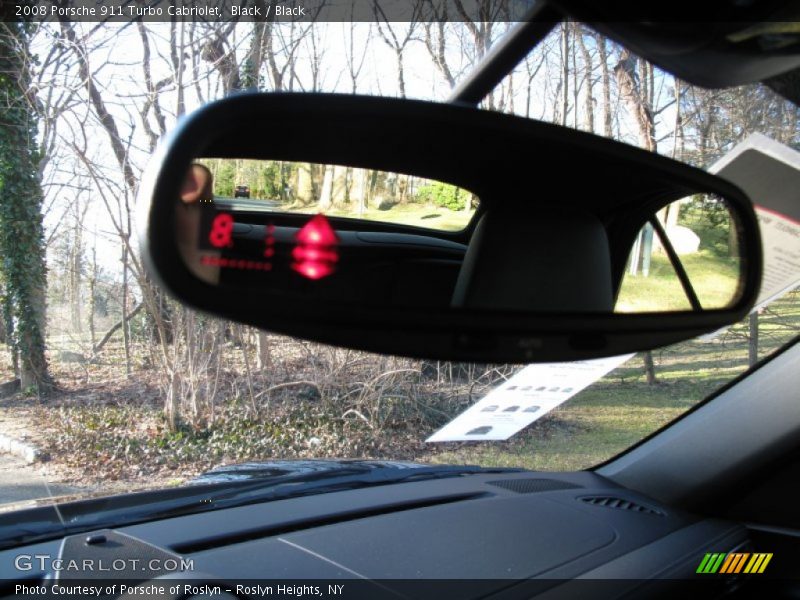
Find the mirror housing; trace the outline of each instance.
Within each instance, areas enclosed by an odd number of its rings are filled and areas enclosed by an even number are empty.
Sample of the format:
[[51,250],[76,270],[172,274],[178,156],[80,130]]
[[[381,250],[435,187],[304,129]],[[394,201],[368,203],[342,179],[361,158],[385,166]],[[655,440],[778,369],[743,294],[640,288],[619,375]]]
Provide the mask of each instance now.
[[[543,362],[586,359],[648,349],[688,339],[743,319],[755,301],[761,277],[761,245],[756,217],[747,196],[725,180],[661,156],[589,134],[523,118],[456,105],[394,99],[330,94],[248,93],[212,103],[183,119],[154,155],[144,175],[138,199],[141,247],[152,275],[177,299],[202,311],[280,333],[363,350],[431,359],[483,362]],[[450,306],[412,306],[360,304],[314,293],[310,283],[289,293],[254,284],[238,289],[203,280],[188,267],[176,243],[176,206],[190,166],[200,157],[293,161],[389,171],[443,182],[468,190],[481,200],[476,215],[462,231],[436,231],[395,224],[330,217],[338,236],[381,243],[403,234],[404,241],[424,235],[462,249],[463,260]],[[611,313],[637,232],[670,202],[699,193],[724,197],[737,237],[739,277],[733,300],[722,308],[643,313]],[[259,224],[267,213],[282,230],[296,232],[309,221],[309,215],[274,211],[260,214],[243,210],[249,223]],[[515,290],[513,271],[517,268],[525,285]]]

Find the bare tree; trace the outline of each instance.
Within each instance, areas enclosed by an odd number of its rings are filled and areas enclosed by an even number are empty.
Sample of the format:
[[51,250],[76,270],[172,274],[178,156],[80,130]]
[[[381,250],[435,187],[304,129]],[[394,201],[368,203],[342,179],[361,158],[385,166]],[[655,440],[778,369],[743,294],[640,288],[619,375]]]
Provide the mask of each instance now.
[[595,129],[594,118],[594,98],[593,87],[594,67],[592,58],[585,41],[586,34],[581,25],[576,23],[575,26],[575,38],[581,53],[583,66],[583,76],[582,83],[584,98],[584,120],[583,127],[585,130],[593,133]]
[[399,31],[395,31],[395,27],[389,21],[379,2],[373,4],[373,8],[378,34],[385,44],[394,52],[396,62],[398,90],[400,97],[405,98],[406,94],[404,67],[404,53],[410,41],[414,38],[414,34],[419,24],[421,15],[421,7],[420,3],[415,2],[408,22],[399,27]]
[[[372,34],[372,28],[371,24],[366,24],[367,28],[366,35],[362,47],[356,49],[356,33],[358,26],[352,18],[349,22],[343,25],[346,43],[345,50],[345,58],[347,66],[348,76],[350,80],[351,93],[356,94],[358,90],[358,80],[365,62],[366,57]],[[353,17],[355,6],[354,0],[350,5],[351,9],[351,17]]]
[[226,43],[234,30],[235,22],[228,24],[220,24],[205,43],[201,53],[203,60],[212,64],[219,74],[225,95],[243,88],[240,76],[240,68],[236,61],[235,48]]
[[[657,146],[653,111],[647,85],[649,79],[636,72],[638,59],[631,55],[627,50],[623,50],[614,71],[620,95],[636,124],[640,146],[650,151],[657,151]],[[647,74],[646,67],[641,73]]]
[[[640,145],[646,149],[655,152],[657,148],[653,108],[651,103],[653,95],[647,90],[652,89],[647,66],[642,67],[637,74],[637,58],[633,57],[627,50],[623,50],[619,61],[614,69],[620,95],[636,124]],[[653,385],[657,382],[652,353],[648,351],[643,354],[644,366],[648,384]]]
[[446,82],[450,89],[455,87],[456,81],[448,61],[446,51],[447,47],[448,21],[448,9],[447,2],[432,2],[423,6],[425,11],[431,11],[424,16],[432,18],[424,20],[424,35],[423,40],[427,51],[434,65]]
[[83,226],[90,203],[83,199],[85,194],[77,194],[74,201],[69,204],[72,221],[70,236],[68,275],[69,279],[69,299],[71,324],[73,331],[80,332],[82,325],[81,307],[82,303],[81,293],[82,277],[84,270],[84,245]]
[[565,21],[561,23],[560,27],[561,51],[561,78],[559,82],[561,93],[561,104],[559,114],[559,121],[562,126],[566,126],[569,109],[569,62],[570,40],[570,30],[569,23]]
[[611,83],[609,63],[609,58],[606,38],[600,34],[595,34],[595,44],[598,49],[601,72],[601,78],[603,105],[603,135],[608,138],[612,138],[613,132],[612,121],[611,98]]
[[544,46],[541,51],[536,51],[526,56],[525,60],[526,76],[526,83],[525,87],[526,91],[525,114],[525,118],[530,118],[530,111],[531,107],[533,82],[546,62],[546,54],[550,49]]

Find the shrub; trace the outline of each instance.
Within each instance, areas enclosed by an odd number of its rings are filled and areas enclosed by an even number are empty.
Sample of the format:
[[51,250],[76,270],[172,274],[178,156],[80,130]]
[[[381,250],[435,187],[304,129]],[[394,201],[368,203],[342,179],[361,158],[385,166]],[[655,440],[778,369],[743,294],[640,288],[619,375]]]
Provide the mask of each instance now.
[[730,248],[730,215],[726,205],[723,200],[712,196],[698,194],[692,197],[691,201],[681,205],[677,224],[688,227],[698,235],[701,241],[700,249],[706,249],[718,256],[729,256],[734,249]]
[[419,188],[416,195],[416,200],[429,203],[452,210],[461,210],[465,208],[465,203],[470,197],[469,193],[453,185],[440,182],[433,182]]

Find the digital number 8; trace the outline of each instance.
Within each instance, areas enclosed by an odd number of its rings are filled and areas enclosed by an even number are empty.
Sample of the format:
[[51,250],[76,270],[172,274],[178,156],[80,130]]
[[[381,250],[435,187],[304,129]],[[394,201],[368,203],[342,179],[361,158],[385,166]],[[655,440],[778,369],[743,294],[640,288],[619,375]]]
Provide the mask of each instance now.
[[222,248],[232,245],[232,234],[234,221],[231,215],[226,213],[220,213],[213,219],[211,231],[209,235],[209,241],[211,245],[217,248]]

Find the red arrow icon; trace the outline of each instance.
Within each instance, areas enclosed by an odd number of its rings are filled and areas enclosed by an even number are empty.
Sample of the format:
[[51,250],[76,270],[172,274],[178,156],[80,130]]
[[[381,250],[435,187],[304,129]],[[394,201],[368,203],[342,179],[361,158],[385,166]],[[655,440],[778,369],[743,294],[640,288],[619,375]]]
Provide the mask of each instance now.
[[339,256],[336,247],[340,241],[325,215],[317,214],[308,221],[298,232],[295,237],[297,244],[293,250],[292,255],[295,260],[291,268],[308,279],[317,280],[334,273],[334,265],[338,260]]

